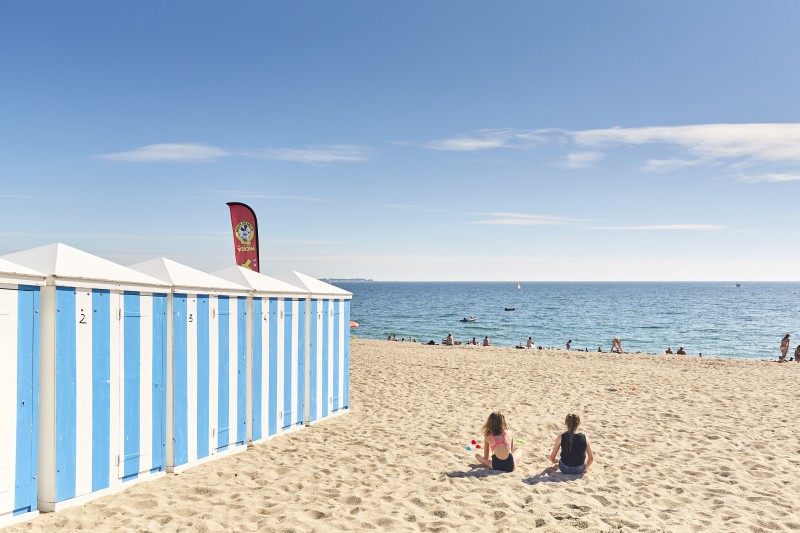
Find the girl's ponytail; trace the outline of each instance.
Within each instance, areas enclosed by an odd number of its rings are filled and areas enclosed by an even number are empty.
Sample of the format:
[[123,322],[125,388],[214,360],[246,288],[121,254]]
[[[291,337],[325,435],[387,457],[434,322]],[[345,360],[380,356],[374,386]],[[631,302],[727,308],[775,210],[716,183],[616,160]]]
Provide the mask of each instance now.
[[568,414],[565,421],[567,426],[568,432],[570,436],[570,451],[571,448],[573,436],[575,432],[580,424],[580,419],[579,415],[575,414]]

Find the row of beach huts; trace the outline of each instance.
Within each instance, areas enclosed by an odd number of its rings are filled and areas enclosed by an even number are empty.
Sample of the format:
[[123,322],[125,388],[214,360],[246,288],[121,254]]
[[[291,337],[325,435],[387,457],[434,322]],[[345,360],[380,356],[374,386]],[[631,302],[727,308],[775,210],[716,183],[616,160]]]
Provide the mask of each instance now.
[[162,257],[127,267],[60,243],[0,256],[0,527],[123,489],[130,484],[176,472],[225,455],[245,450],[247,445],[347,411],[349,405],[350,309],[351,293],[294,271],[271,277],[237,266],[210,274]]

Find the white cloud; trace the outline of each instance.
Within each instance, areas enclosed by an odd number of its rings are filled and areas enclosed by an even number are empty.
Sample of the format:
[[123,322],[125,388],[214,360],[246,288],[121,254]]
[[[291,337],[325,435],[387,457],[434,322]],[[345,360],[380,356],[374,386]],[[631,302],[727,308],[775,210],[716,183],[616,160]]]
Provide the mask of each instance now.
[[606,156],[600,152],[576,152],[568,154],[562,165],[566,168],[577,169],[593,167],[595,163],[603,159]]
[[483,220],[468,222],[472,224],[491,225],[507,225],[530,226],[555,225],[561,225],[575,222],[575,219],[566,218],[547,215],[524,214],[516,213],[495,212],[491,213],[480,213],[481,216],[491,217]]
[[434,150],[449,151],[472,151],[499,148],[505,147],[509,136],[499,132],[484,135],[479,137],[475,136],[471,137],[464,136],[447,139],[438,140],[427,143],[426,147]]
[[436,213],[443,213],[447,211],[439,208],[432,208],[418,205],[408,204],[387,204],[386,206],[387,208],[408,210],[414,211]]
[[314,202],[330,202],[330,199],[326,199],[294,195],[284,195],[262,194],[256,193],[254,194],[243,192],[239,195],[243,197],[258,199],[279,200]]
[[261,159],[279,160],[315,164],[319,164],[343,162],[360,162],[369,160],[367,148],[361,146],[341,144],[343,145],[323,145],[305,148],[266,149],[252,152],[242,152],[246,156]]
[[664,225],[652,225],[630,226],[598,226],[591,228],[599,230],[632,231],[716,231],[726,229],[727,226],[706,224],[666,224]]
[[450,138],[430,141],[423,146],[434,150],[464,152],[501,148],[526,148],[550,141],[555,130],[544,129],[532,130],[517,130],[483,129],[469,134],[464,134]]
[[656,172],[667,172],[706,163],[706,160],[698,159],[694,160],[678,159],[650,159],[640,168],[645,171]]
[[637,145],[659,143],[677,146],[702,159],[728,159],[745,157],[766,161],[787,161],[800,162],[800,124],[794,123],[785,124],[708,124],[680,126],[627,128],[612,128],[568,132],[578,145],[589,146]]
[[796,181],[800,180],[800,174],[796,173],[768,173],[764,174],[751,176],[744,176],[740,177],[741,181],[756,183],[767,182],[779,182]]
[[143,146],[129,151],[97,155],[97,158],[115,162],[130,162],[141,163],[164,162],[196,162],[213,161],[231,155],[227,151],[208,145],[193,143],[164,143]]

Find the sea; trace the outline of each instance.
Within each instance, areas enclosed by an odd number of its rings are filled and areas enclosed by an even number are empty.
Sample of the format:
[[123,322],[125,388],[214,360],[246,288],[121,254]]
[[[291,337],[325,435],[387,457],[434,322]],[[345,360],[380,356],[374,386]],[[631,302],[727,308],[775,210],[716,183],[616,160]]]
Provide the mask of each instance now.
[[[440,343],[450,332],[457,341],[488,338],[493,346],[517,346],[532,336],[537,346],[563,348],[571,339],[571,348],[609,351],[613,337],[620,337],[625,352],[663,353],[668,346],[675,352],[681,345],[690,356],[777,360],[781,338],[787,333],[794,334],[789,356],[800,342],[800,282],[754,282],[737,284],[724,282],[524,282],[484,282],[406,282],[332,281],[335,285],[352,292],[351,319],[360,324],[350,332],[354,337],[385,340],[390,335],[422,342],[434,341]],[[462,317],[476,317],[475,322],[461,322]]]

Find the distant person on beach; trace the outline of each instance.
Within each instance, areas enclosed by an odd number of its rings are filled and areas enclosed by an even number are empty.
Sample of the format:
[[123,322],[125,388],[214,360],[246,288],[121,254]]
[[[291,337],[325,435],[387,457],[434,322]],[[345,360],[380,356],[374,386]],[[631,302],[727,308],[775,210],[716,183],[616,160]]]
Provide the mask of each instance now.
[[[558,462],[559,470],[565,474],[583,474],[588,472],[589,468],[593,461],[593,454],[588,438],[582,433],[576,433],[580,423],[580,417],[576,414],[568,414],[565,420],[567,431],[558,436],[555,441],[554,446],[549,458],[552,463]],[[561,455],[560,460],[556,461],[556,457],[560,447]]]
[[445,343],[446,345],[450,346],[454,345],[454,341],[451,333],[448,333]]
[[781,353],[780,357],[779,362],[785,362],[790,342],[790,335],[788,332],[783,338],[780,345],[780,353]]
[[800,363],[799,357],[800,359],[800,345],[798,345],[794,353],[794,362],[798,363],[799,361]]
[[601,347],[599,345],[597,351],[599,353],[604,353]]
[[668,347],[665,352],[665,354],[673,354],[672,349],[671,351],[671,347]]
[[616,337],[612,340],[612,344],[610,352],[613,353],[623,353],[622,347],[621,344],[621,339],[620,339]]
[[487,335],[484,339],[482,344],[485,348],[486,347],[490,346],[490,342]]
[[475,337],[473,337],[471,343],[473,345],[478,346],[478,342]]
[[387,341],[391,341],[392,339],[390,334],[388,337],[387,335]]
[[686,355],[686,353],[683,347],[682,346],[677,350],[676,354],[681,355]]
[[534,344],[532,337],[529,337],[526,344],[526,348],[531,349],[533,348]]
[[[506,472],[511,472],[515,469],[515,465],[521,461],[523,453],[521,449],[516,448],[512,433],[508,431],[504,415],[500,411],[491,413],[482,427],[481,432],[485,438],[482,455],[476,452],[475,457],[481,464],[490,469]],[[492,455],[490,460],[490,451]]]
[[570,350],[571,344],[571,340],[568,340],[566,344],[566,350]]

